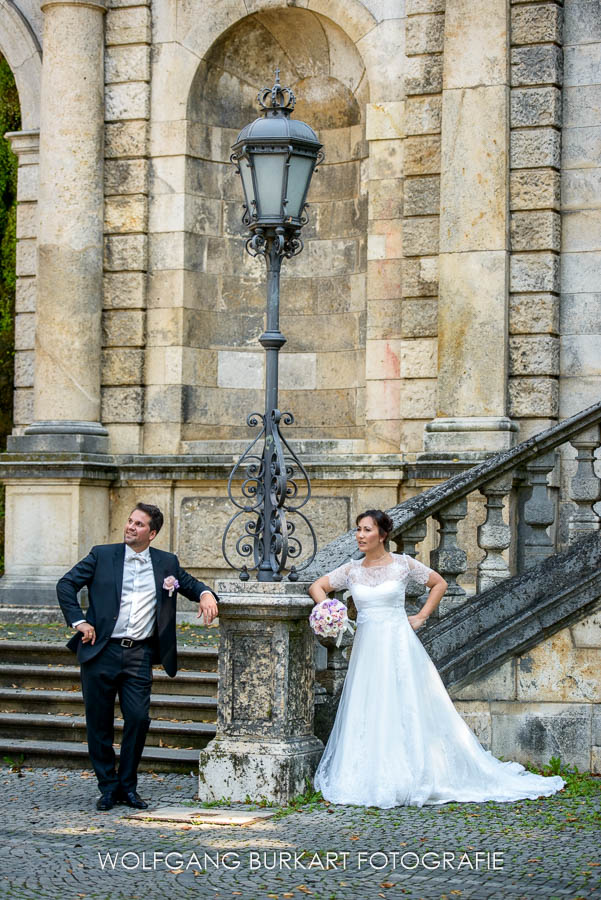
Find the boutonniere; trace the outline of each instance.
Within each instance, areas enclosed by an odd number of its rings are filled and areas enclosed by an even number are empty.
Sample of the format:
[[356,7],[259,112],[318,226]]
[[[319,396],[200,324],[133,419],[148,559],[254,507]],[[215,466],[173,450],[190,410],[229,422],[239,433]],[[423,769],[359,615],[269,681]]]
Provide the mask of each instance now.
[[177,590],[180,586],[178,580],[173,576],[167,576],[164,580],[163,585],[163,589],[168,590],[170,598],[173,594],[174,590]]

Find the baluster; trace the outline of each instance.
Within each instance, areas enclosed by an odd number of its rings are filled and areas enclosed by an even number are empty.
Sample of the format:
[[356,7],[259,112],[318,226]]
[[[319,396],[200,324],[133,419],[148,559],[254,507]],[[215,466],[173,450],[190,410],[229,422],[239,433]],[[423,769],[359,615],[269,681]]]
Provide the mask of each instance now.
[[523,531],[524,567],[528,568],[537,564],[552,554],[555,549],[546,529],[553,524],[555,516],[555,507],[551,498],[547,482],[547,476],[555,467],[555,451],[549,451],[528,463],[526,467],[528,483],[531,487],[531,494],[524,504],[523,515],[524,526]]
[[503,556],[502,551],[508,548],[511,542],[511,526],[503,521],[504,498],[511,492],[513,479],[511,473],[496,478],[479,489],[481,494],[486,498],[486,521],[477,528],[477,541],[480,548],[485,551],[485,555],[478,565],[477,578],[477,592],[479,593],[495,585],[509,577],[510,573],[508,564]]
[[570,498],[576,504],[576,508],[570,516],[569,523],[569,543],[572,544],[593,532],[599,531],[601,520],[594,510],[593,505],[601,499],[601,483],[594,470],[595,450],[601,443],[601,430],[599,425],[595,425],[569,441],[576,451],[577,470],[570,482]]
[[431,567],[435,569],[444,577],[448,584],[448,588],[445,597],[445,606],[454,606],[463,603],[466,598],[466,592],[456,581],[457,576],[466,571],[467,565],[467,555],[457,544],[457,523],[467,516],[467,498],[463,498],[445,507],[432,517],[439,523],[439,542],[438,547],[430,553]]
[[[398,553],[404,553],[413,558],[417,558],[416,544],[420,543],[426,537],[427,531],[427,523],[425,521],[416,523],[393,539],[396,549]],[[427,590],[424,585],[411,578],[407,582],[405,591],[406,609],[408,615],[412,615],[418,612],[425,601],[425,597]]]

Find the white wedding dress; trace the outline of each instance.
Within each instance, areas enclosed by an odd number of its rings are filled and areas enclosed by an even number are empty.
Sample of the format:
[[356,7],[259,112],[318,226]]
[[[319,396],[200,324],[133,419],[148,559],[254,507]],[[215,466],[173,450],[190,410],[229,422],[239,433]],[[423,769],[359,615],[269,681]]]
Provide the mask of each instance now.
[[408,621],[404,606],[405,585],[409,577],[425,585],[432,570],[407,555],[392,554],[392,563],[367,567],[353,560],[327,575],[333,590],[350,589],[358,612],[356,631],[348,670],[332,732],[315,775],[315,786],[329,802],[388,808],[403,805],[419,806],[457,801],[508,801],[552,795],[565,785],[561,777],[543,777],[526,771],[520,763],[499,761],[483,748],[454,707],[434,665]]

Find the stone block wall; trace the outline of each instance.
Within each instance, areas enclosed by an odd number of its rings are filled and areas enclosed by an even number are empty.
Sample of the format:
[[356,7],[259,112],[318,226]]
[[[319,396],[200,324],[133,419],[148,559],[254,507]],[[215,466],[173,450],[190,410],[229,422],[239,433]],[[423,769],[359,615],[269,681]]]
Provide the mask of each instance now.
[[524,654],[510,659],[488,675],[470,685],[450,691],[456,707],[483,744],[494,755],[523,762],[548,763],[551,756],[560,756],[562,762],[601,775],[601,603],[589,616],[572,626],[565,628]]
[[405,100],[403,258],[403,273],[401,319],[401,449],[410,453],[422,451],[424,425],[436,415],[438,336],[437,310],[441,151],[442,97],[442,80],[445,10],[445,0],[407,0]]
[[111,451],[117,453],[138,453],[143,449],[143,425],[145,414],[144,370],[146,337],[146,275],[148,267],[148,155],[150,104],[151,0],[137,0],[125,3],[115,0],[106,14],[105,49],[105,229],[102,382],[102,421],[109,431]]
[[[182,565],[197,576],[209,580],[232,575],[221,553],[221,541],[227,523],[237,510],[227,497],[227,483],[234,457],[205,455],[166,458],[141,457],[133,466],[124,461],[119,471],[119,477],[110,490],[110,541],[122,541],[123,527],[131,508],[139,501],[157,504],[164,512],[165,522],[154,546],[177,553]],[[372,456],[323,452],[318,456],[301,455],[311,478],[312,497],[304,510],[315,529],[320,548],[352,527],[357,514],[368,506],[390,507],[399,502],[399,485],[403,477],[397,456],[381,456],[375,465]],[[305,551],[311,546],[305,527],[297,518],[292,516]],[[228,544],[228,551],[243,533],[245,519],[241,516]],[[232,549],[231,561],[240,565],[246,560],[238,559]],[[181,608],[188,608],[187,600]],[[306,559],[306,551],[300,559]]]
[[[281,78],[296,87],[299,99],[295,114],[314,124],[326,145],[327,161],[313,179],[305,251],[282,267],[282,329],[289,340],[281,356],[281,404],[296,414],[295,437],[337,440],[336,451],[418,454],[423,448],[423,425],[436,416],[510,416],[520,422],[521,439],[598,397],[600,329],[597,276],[599,257],[599,28],[592,0],[513,1],[506,10],[491,0],[407,0],[407,5],[366,1],[348,8],[339,0],[294,7],[208,0],[194,6],[177,0],[110,0],[105,22],[105,253],[101,415],[116,453],[199,451],[204,443],[246,439],[245,414],[262,406],[263,356],[255,341],[264,328],[264,265],[244,254],[240,182],[228,157],[239,127],[257,115],[256,90],[268,81],[283,45],[292,49]],[[22,431],[33,417],[37,162],[34,138],[20,156],[15,431]],[[461,318],[484,312],[493,323],[474,354],[463,352]],[[471,358],[461,399],[494,395],[495,410],[457,409],[462,360]],[[511,249],[508,323],[506,257]],[[444,381],[448,408],[436,407]],[[459,52],[468,33],[470,53]],[[512,135],[506,140],[508,102]]]
[[560,316],[561,336],[560,369],[560,415],[566,417],[598,400],[601,392],[601,15],[598,4],[581,0],[566,0],[564,11],[564,70],[562,176],[562,259]]
[[510,228],[511,250],[509,314],[509,415],[520,424],[520,441],[551,425],[559,414],[559,362],[560,218],[560,182],[563,60],[562,55],[562,2],[526,3],[519,1],[511,5],[511,69]]

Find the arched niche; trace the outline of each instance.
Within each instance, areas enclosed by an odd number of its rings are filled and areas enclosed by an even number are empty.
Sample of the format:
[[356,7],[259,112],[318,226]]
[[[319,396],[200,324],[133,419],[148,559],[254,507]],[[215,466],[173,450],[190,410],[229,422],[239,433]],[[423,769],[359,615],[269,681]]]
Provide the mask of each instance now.
[[[265,295],[264,264],[245,254],[240,181],[229,159],[231,146],[241,128],[259,114],[255,95],[272,82],[275,67],[280,67],[282,84],[290,86],[298,97],[294,115],[311,123],[324,145],[327,159],[313,179],[309,197],[310,224],[302,232],[306,247],[300,256],[283,264],[280,326],[288,341],[281,355],[280,408],[292,410],[296,418],[295,438],[363,439],[363,416],[367,191],[362,162],[366,154],[364,110],[369,97],[364,65],[352,40],[328,18],[304,9],[287,8],[257,12],[237,22],[212,45],[199,65],[188,97],[184,259],[190,343],[204,352],[203,383],[185,388],[183,441],[246,438],[246,413],[262,408],[263,352],[257,340],[264,326]],[[207,378],[206,365],[213,367],[213,378]]]

